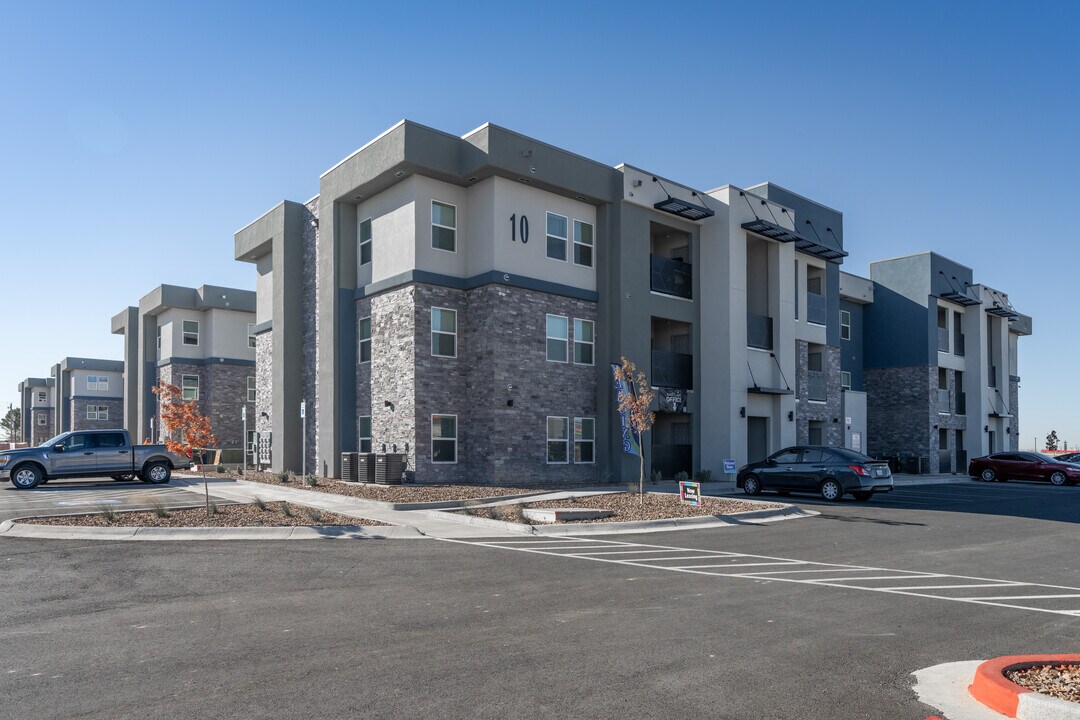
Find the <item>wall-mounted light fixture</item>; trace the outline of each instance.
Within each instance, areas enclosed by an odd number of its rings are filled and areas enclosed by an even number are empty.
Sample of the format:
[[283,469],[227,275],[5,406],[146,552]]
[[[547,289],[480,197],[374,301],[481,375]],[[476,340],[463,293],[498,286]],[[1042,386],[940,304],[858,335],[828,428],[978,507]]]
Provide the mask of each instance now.
[[387,400],[384,400],[384,407],[388,407],[393,413],[394,409],[394,405],[391,401]]
[[792,411],[788,411],[787,416],[789,421],[794,421],[794,412]]
[[989,430],[988,425],[987,425],[985,426],[984,427],[984,432],[987,432],[988,434]]
[[310,226],[316,229],[319,225],[319,220],[317,218],[310,220]]

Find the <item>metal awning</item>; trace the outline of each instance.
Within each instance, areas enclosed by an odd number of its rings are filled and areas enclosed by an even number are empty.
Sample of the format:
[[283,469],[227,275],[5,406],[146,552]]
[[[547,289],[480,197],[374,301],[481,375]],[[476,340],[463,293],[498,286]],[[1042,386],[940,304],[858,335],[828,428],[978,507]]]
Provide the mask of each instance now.
[[835,260],[848,256],[847,252],[826,246],[791,229],[782,226],[764,219],[758,218],[740,225],[743,229],[779,242],[794,242],[798,250],[829,260]]
[[994,306],[986,308],[987,315],[988,314],[1012,320],[1018,319],[1020,317],[1019,313],[1012,309],[996,303]]
[[793,395],[794,391],[789,388],[778,388],[755,386],[748,387],[748,392],[755,394],[778,395]]
[[940,294],[938,297],[963,306],[971,306],[981,304],[980,300],[964,293],[949,291]]
[[683,218],[695,221],[701,220],[716,215],[713,210],[704,206],[695,204],[688,201],[675,198],[669,196],[666,200],[663,200],[654,204],[654,208]]

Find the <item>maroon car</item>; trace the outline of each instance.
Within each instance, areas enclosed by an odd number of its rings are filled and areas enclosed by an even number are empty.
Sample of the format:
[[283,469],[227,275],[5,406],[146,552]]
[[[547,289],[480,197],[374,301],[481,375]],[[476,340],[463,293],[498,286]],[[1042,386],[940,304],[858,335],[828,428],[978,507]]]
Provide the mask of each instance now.
[[968,473],[972,477],[986,481],[1003,481],[1011,479],[1028,480],[1047,480],[1057,486],[1071,485],[1080,482],[1080,465],[1061,461],[1039,453],[1029,452],[1003,452],[972,459],[969,464]]

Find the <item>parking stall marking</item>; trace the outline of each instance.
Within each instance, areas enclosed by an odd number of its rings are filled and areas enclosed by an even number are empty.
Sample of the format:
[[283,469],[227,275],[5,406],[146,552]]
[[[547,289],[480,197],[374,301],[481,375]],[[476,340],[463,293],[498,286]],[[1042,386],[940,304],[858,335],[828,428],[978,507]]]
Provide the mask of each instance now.
[[[642,568],[721,578],[732,578],[788,583],[908,596],[1076,617],[1080,617],[1080,588],[1038,583],[920,571],[821,562],[741,553],[574,537],[564,537],[555,542],[549,539],[521,540],[474,540],[442,539],[447,542]],[[1000,593],[1017,587],[1024,595],[987,595],[987,588],[998,588]],[[748,567],[790,565],[788,569],[752,570]],[[1047,601],[1065,604],[1061,607],[1045,607],[1038,604]],[[861,576],[834,575],[848,572],[865,574]],[[657,557],[639,557],[635,555],[651,553]],[[698,564],[684,564],[685,560],[698,560]],[[887,585],[873,585],[882,581],[892,581]],[[815,576],[816,573],[828,573],[827,577]],[[663,564],[678,561],[683,564]]]

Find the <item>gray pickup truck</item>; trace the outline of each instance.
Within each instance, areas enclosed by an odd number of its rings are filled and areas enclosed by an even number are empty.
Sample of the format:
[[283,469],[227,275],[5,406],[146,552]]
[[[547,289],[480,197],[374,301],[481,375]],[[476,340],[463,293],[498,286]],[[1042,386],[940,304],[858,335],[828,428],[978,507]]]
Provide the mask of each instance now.
[[51,479],[108,476],[118,480],[136,477],[144,482],[156,484],[168,482],[174,469],[188,469],[191,465],[190,460],[168,451],[167,447],[161,444],[133,445],[127,430],[94,430],[61,433],[38,447],[0,452],[0,481],[9,480],[17,489],[31,489]]

